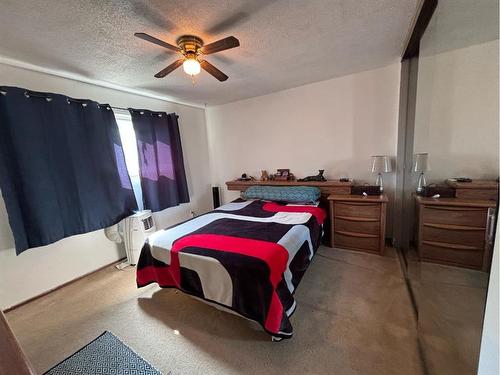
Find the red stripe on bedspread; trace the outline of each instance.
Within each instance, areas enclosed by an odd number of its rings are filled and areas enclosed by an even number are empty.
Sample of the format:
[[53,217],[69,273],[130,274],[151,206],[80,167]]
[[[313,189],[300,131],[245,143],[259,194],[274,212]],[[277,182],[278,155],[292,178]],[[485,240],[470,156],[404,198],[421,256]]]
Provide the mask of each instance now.
[[263,205],[263,210],[271,212],[280,212],[303,213],[309,213],[314,216],[320,225],[322,225],[326,217],[326,212],[321,208],[313,206],[288,206],[282,205],[272,202],[268,202]]
[[270,302],[270,308],[264,325],[267,330],[278,334],[283,316],[283,307],[276,292],[276,289],[286,268],[289,254],[287,250],[282,246],[272,242],[214,234],[196,234],[186,236],[176,241],[171,250],[171,261],[168,267],[158,267],[150,266],[137,270],[137,280],[139,284],[145,284],[154,281],[158,282],[162,286],[175,286],[180,289],[180,273],[179,252],[188,247],[193,247],[230,252],[257,258],[262,260],[269,266],[270,272],[270,281],[273,287],[272,299]]
[[136,277],[138,286],[143,286],[148,284],[152,282],[155,282],[164,287],[169,286],[176,286],[176,283],[168,269],[170,267],[155,267],[154,265],[150,265],[137,270],[137,274]]

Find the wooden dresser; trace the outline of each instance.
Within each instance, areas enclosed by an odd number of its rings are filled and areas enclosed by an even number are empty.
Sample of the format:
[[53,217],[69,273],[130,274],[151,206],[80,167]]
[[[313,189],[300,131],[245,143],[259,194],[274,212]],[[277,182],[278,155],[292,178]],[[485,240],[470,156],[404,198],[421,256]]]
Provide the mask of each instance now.
[[383,255],[385,247],[385,238],[386,208],[388,199],[385,194],[377,196],[343,195],[332,194],[328,198],[330,207],[331,237],[331,241],[332,247],[368,252]]
[[418,252],[421,260],[487,271],[490,265],[491,257],[491,238],[493,231],[494,217],[489,213],[489,209],[496,207],[496,200],[486,200],[455,198],[428,198],[416,196],[418,220]]

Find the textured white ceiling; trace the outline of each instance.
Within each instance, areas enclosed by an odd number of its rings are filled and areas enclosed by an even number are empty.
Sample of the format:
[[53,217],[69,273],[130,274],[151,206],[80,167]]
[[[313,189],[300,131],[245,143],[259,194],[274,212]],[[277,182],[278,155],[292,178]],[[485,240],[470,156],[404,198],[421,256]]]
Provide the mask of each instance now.
[[439,0],[438,5],[430,22],[422,38],[421,45],[421,54],[433,55],[439,53],[483,43],[494,40],[499,39],[499,4],[498,0]]
[[[418,0],[219,0],[148,1],[60,0],[0,0],[0,55],[9,58],[114,84],[176,98],[184,102],[213,105],[265,94],[305,84],[382,66],[395,61],[399,58]],[[175,60],[176,54],[134,37],[134,32],[145,32],[174,44],[177,37],[184,34],[198,34],[206,44],[232,34],[240,40],[241,47],[209,56],[206,59],[230,76],[229,80],[221,83],[204,72],[199,75],[195,87],[181,68],[161,80],[153,75]]]

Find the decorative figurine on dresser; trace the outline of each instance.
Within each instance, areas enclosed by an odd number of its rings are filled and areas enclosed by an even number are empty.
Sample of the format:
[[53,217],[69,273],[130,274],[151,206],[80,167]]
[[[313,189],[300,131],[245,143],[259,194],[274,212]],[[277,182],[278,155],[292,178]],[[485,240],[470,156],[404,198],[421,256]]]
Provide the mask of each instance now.
[[323,176],[324,172],[324,169],[320,169],[318,175],[312,176],[308,176],[302,179],[300,179],[297,181],[303,182],[318,181],[322,182],[323,181],[327,181],[325,177]]
[[417,247],[420,260],[487,271],[490,269],[495,221],[495,213],[498,196],[498,182],[491,180],[468,180],[463,179],[450,179],[446,181],[447,187],[453,191],[446,197],[440,197],[438,193],[432,197],[416,195],[418,225],[417,232]]
[[268,170],[262,170],[261,172],[261,176],[260,180],[263,181],[268,181],[269,179],[269,175],[267,171]]

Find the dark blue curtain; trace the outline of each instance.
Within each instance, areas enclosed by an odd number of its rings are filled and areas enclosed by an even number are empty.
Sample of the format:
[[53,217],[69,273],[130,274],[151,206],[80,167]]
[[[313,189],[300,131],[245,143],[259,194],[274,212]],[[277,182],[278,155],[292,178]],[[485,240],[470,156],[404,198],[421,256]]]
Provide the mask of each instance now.
[[68,236],[92,231],[112,225],[133,212],[137,207],[127,170],[117,125],[111,107],[88,100],[79,100],[56,94],[34,92],[12,87],[0,87],[0,187],[6,206],[18,254],[26,249],[49,244]]
[[155,212],[183,203],[189,202],[189,196],[184,165],[180,135],[177,115],[151,111],[130,109],[133,124],[137,140],[144,209],[150,209]]

